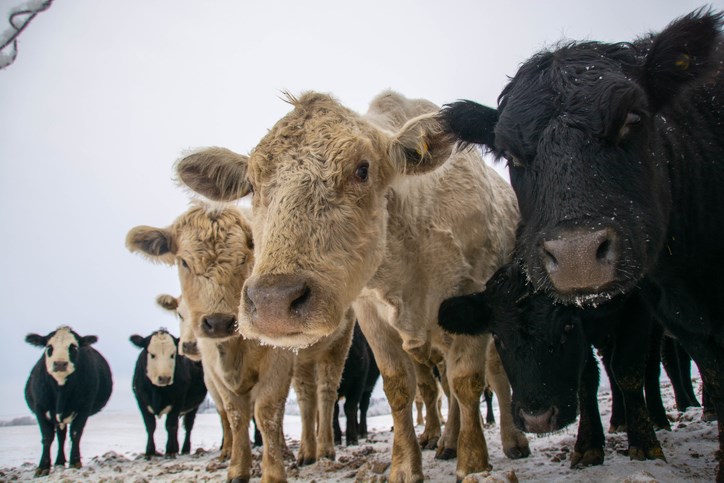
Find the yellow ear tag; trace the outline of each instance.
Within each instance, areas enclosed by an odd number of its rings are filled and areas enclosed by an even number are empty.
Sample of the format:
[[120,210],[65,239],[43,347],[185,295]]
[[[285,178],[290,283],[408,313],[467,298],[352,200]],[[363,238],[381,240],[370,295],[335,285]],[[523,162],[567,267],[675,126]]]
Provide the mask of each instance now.
[[680,70],[686,70],[689,68],[690,64],[690,58],[687,54],[683,54],[679,56],[679,57],[675,62],[675,67]]
[[421,146],[416,150],[416,154],[420,157],[424,157],[424,155],[428,153],[429,149],[429,147],[427,143],[426,142],[422,142]]

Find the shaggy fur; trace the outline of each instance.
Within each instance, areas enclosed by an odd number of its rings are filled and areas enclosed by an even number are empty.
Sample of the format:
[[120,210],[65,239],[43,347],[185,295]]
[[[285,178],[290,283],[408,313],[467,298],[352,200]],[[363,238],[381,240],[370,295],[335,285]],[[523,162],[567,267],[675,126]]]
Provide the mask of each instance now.
[[[648,306],[668,330],[697,363],[719,417],[720,449],[724,449],[724,311],[720,302],[724,297],[724,191],[720,188],[724,183],[724,52],[721,33],[723,13],[700,9],[674,21],[659,34],[644,37],[632,43],[608,44],[597,42],[573,43],[539,53],[523,64],[500,96],[497,124],[488,116],[476,124],[485,131],[465,140],[476,143],[494,132],[494,144],[489,146],[498,156],[508,159],[511,182],[517,194],[523,225],[518,242],[522,264],[536,289],[543,290],[562,302],[595,305],[640,288]],[[555,281],[561,273],[560,258],[576,260],[574,234],[597,232],[607,237],[595,253],[599,262],[613,269],[606,283],[588,278],[588,269],[574,274],[576,290],[563,290]],[[450,121],[462,104],[451,106],[442,116]],[[556,257],[551,258],[545,247],[553,242],[557,247]],[[724,482],[724,469],[720,463],[717,479]]]
[[[239,318],[241,333],[279,345],[301,348],[334,331],[351,304],[377,360],[393,414],[395,433],[390,481],[415,481],[422,480],[421,455],[414,431],[412,408],[417,379],[430,414],[436,413],[437,387],[430,368],[444,356],[450,385],[456,397],[439,449],[441,457],[458,452],[458,477],[490,467],[480,420],[479,401],[485,382],[485,361],[473,356],[487,351],[489,337],[450,339],[436,325],[438,305],[445,297],[480,290],[488,277],[510,257],[518,215],[514,195],[508,186],[472,152],[453,152],[453,143],[436,118],[437,107],[425,100],[409,100],[393,92],[385,92],[372,101],[368,114],[360,116],[325,94],[311,92],[290,100],[294,109],[277,123],[248,156],[223,154],[217,158],[191,155],[177,164],[178,179],[205,196],[229,200],[244,190],[223,191],[225,186],[240,186],[245,179],[253,196],[253,228],[257,250],[254,271],[244,286]],[[508,421],[502,421],[504,447],[508,456],[528,455],[527,440]],[[502,370],[493,385],[504,408],[511,396]],[[426,446],[434,448],[439,432],[439,414],[420,439]],[[225,174],[215,182],[198,174],[211,171]]]

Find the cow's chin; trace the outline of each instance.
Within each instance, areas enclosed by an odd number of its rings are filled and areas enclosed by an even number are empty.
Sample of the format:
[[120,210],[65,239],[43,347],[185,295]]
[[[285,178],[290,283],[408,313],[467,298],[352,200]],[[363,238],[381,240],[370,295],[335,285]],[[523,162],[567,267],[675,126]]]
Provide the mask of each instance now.
[[267,345],[294,350],[304,349],[316,343],[320,340],[330,334],[327,333],[303,331],[293,332],[288,332],[281,334],[272,334],[266,333],[260,330],[249,321],[245,320],[240,322],[239,329],[242,336],[247,339],[252,339],[260,341],[263,345]]

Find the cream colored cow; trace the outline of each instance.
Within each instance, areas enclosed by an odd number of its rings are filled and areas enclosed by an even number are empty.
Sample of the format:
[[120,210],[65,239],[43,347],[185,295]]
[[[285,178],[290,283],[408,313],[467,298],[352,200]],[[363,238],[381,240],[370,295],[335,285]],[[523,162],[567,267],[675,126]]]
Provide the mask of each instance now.
[[[487,279],[511,257],[518,214],[514,191],[473,150],[457,151],[436,117],[438,107],[425,100],[411,100],[391,91],[375,97],[366,115],[355,114],[328,95],[310,92],[298,98],[288,97],[294,109],[273,126],[248,157],[222,148],[209,148],[187,156],[176,165],[179,179],[196,192],[215,200],[233,200],[253,192],[252,205],[256,263],[244,286],[238,315],[241,334],[280,346],[305,347],[334,332],[351,304],[378,361],[395,425],[390,481],[422,481],[421,450],[415,438],[412,410],[417,381],[428,408],[435,408],[437,390],[430,368],[444,356],[449,384],[453,392],[450,415],[438,450],[442,456],[457,451],[457,477],[489,468],[488,454],[480,420],[479,402],[485,383],[486,354],[491,337],[448,337],[436,326],[439,304],[448,297],[482,290]],[[516,458],[528,454],[527,439],[514,428],[509,414],[500,424],[505,453]],[[509,386],[503,371],[494,371],[490,380],[505,414],[510,402]]]

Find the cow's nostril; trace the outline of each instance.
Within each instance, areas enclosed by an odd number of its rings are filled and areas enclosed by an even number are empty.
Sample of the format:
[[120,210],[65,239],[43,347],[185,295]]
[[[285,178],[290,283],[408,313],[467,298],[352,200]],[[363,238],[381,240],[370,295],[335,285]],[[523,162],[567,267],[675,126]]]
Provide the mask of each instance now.
[[605,239],[598,248],[596,254],[596,258],[601,262],[610,262],[614,261],[615,256],[612,243],[610,239]]
[[310,300],[311,296],[311,292],[310,288],[305,285],[300,296],[299,296],[291,302],[290,307],[291,311],[295,313],[299,313],[305,304]]

